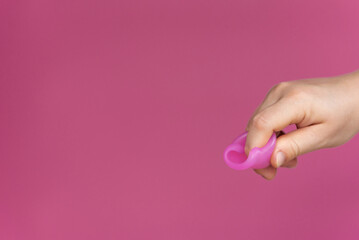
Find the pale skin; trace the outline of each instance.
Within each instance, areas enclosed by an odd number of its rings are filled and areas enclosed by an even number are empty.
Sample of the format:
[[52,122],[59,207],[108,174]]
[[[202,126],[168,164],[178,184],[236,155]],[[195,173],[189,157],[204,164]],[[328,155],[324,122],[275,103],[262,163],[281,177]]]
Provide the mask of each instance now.
[[[271,157],[271,166],[263,169],[253,170],[269,181],[274,178],[279,167],[294,168],[297,164],[297,157],[303,154],[324,148],[329,148],[341,145],[348,141],[359,132],[359,70],[344,75],[326,78],[320,78],[299,80],[279,83],[270,90],[264,100],[254,113],[248,123],[246,129],[248,133],[245,150],[247,155],[252,148],[257,147],[263,147],[269,139],[273,132],[277,132],[278,136],[276,146]],[[280,131],[292,124],[296,124],[297,129],[286,134]]]

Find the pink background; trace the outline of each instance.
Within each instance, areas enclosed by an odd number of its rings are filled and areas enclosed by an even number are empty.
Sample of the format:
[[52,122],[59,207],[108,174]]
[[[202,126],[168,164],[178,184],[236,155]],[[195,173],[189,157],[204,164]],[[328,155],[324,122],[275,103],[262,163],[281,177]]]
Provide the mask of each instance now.
[[276,179],[269,183],[249,170],[240,172],[229,169],[222,159],[223,150],[244,128],[255,107],[259,104],[270,87],[278,82],[303,78],[329,76],[359,69],[359,1],[307,0],[244,0],[156,1],[134,0],[123,1],[45,0],[18,1],[2,0],[0,6],[0,239],[258,239],[359,239],[359,214],[358,137],[341,147],[308,154],[302,157],[295,170],[281,169]]

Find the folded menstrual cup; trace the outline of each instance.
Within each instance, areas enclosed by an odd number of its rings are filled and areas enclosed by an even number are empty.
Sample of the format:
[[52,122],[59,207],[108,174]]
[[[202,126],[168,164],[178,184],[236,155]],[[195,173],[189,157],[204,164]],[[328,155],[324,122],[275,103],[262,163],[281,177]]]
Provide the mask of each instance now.
[[246,156],[244,148],[245,147],[246,139],[248,132],[245,132],[234,140],[234,142],[225,149],[224,154],[224,159],[227,165],[231,168],[238,170],[242,170],[250,168],[257,169],[268,167],[270,164],[270,159],[276,143],[276,135],[274,132],[273,134],[265,146],[261,148],[253,148],[249,153],[248,157]]

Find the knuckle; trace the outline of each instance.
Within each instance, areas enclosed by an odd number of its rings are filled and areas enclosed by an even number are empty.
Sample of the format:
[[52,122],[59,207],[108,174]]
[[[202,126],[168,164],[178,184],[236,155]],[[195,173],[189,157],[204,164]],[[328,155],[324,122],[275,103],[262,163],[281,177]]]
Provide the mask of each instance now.
[[281,82],[277,84],[273,87],[272,88],[270,91],[271,93],[278,94],[282,92],[286,89],[287,89],[290,84],[289,82]]
[[293,87],[295,88],[291,88],[287,95],[287,97],[292,99],[299,100],[305,99],[307,96],[308,95],[306,90],[300,87]]
[[295,139],[292,139],[290,142],[290,143],[291,159],[287,159],[290,160],[300,155],[301,151],[300,145],[298,143]]
[[269,124],[268,119],[262,114],[258,114],[255,116],[254,117],[252,121],[252,126],[255,128],[260,129],[264,129],[268,128]]

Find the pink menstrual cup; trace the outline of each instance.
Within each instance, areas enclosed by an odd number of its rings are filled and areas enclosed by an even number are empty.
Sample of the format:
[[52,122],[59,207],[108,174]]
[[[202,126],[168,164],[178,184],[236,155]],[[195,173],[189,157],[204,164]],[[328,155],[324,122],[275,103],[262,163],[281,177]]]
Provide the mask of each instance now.
[[245,132],[234,140],[234,142],[225,149],[224,154],[224,159],[227,165],[231,168],[237,170],[242,170],[250,168],[257,169],[268,167],[270,164],[270,159],[276,143],[276,135],[274,132],[271,137],[265,146],[261,148],[253,148],[249,153],[248,158],[246,155],[244,149],[248,132]]

